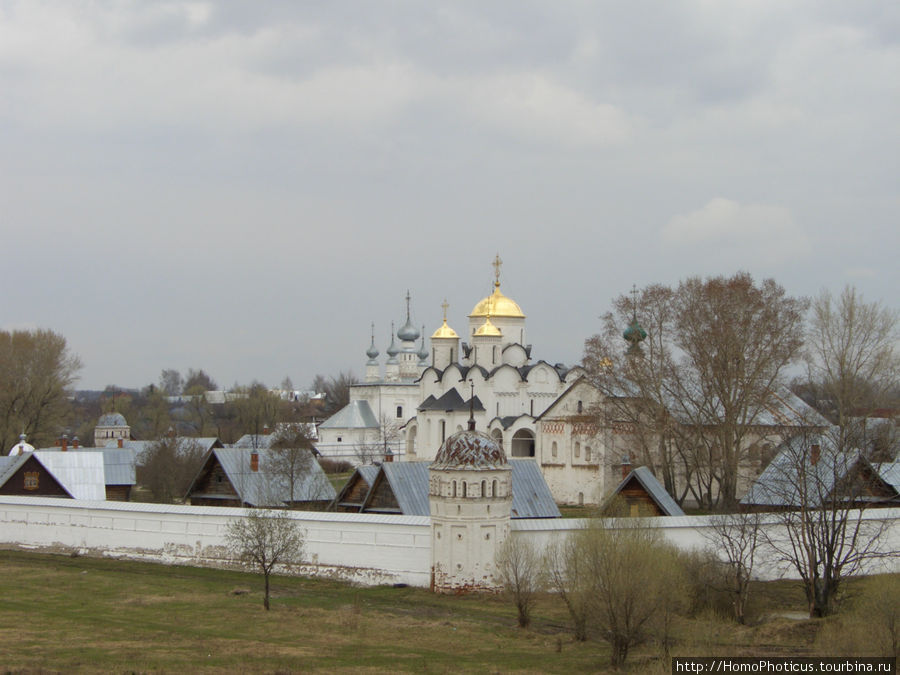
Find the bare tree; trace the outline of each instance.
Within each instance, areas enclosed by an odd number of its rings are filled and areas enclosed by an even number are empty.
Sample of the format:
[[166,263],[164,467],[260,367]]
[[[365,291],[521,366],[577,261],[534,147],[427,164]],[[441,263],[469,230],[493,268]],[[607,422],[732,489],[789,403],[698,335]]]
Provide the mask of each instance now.
[[139,459],[137,470],[137,479],[140,484],[149,489],[155,502],[170,503],[184,496],[189,488],[192,480],[199,469],[205,454],[204,449],[191,439],[178,438],[173,436],[162,436],[151,444]]
[[316,375],[312,384],[312,389],[318,393],[323,393],[326,395],[325,406],[323,412],[326,416],[330,415],[346,406],[349,402],[350,398],[349,393],[350,386],[358,383],[358,379],[349,371],[345,372],[341,371],[338,375],[327,378],[321,375]]
[[218,387],[215,381],[202,369],[197,369],[189,368],[183,384],[183,390],[186,394],[192,391],[203,392],[216,390]]
[[807,334],[806,359],[808,378],[829,410],[830,416],[840,433],[839,448],[859,446],[858,438],[853,438],[854,430],[878,408],[894,401],[900,382],[900,352],[897,347],[900,336],[900,313],[875,302],[867,303],[855,288],[847,286],[837,300],[825,290],[814,300]]
[[249,509],[244,517],[231,521],[227,527],[225,538],[229,548],[236,557],[245,563],[254,566],[263,574],[265,583],[264,606],[266,610],[270,610],[270,576],[277,567],[301,562],[304,542],[304,534],[299,525],[287,512]]
[[[661,286],[648,287],[636,298],[621,296],[614,301],[614,311],[605,316],[604,332],[586,342],[585,365],[596,384],[612,404],[625,400],[616,413],[630,415],[633,422],[649,425],[650,433],[643,449],[650,462],[659,462],[664,483],[674,498],[684,499],[673,486],[680,472],[701,508],[732,507],[736,502],[740,469],[749,452],[749,439],[776,386],[782,382],[786,369],[798,359],[802,342],[802,321],[807,301],[789,297],[774,280],[767,279],[758,284],[745,272],[732,277],[688,278],[673,289]],[[623,326],[632,347],[626,351],[614,341]],[[649,335],[639,323],[645,312],[651,322]],[[650,338],[646,345],[640,344],[645,336]]]
[[735,620],[741,624],[746,623],[747,607],[756,556],[761,541],[760,514],[756,512],[721,514],[713,517],[711,531],[704,535],[712,546],[717,558],[722,564],[721,574],[722,588],[731,598]]
[[0,331],[0,447],[6,452],[24,432],[37,447],[55,439],[68,411],[68,393],[81,367],[80,359],[69,351],[64,337],[51,330],[30,330]]
[[788,533],[787,540],[774,543],[804,581],[811,616],[831,615],[843,580],[859,572],[868,561],[897,551],[886,551],[881,536],[886,526],[883,521],[865,518],[865,511],[877,494],[877,482],[861,450],[855,426],[896,391],[900,377],[900,355],[897,351],[899,314],[876,303],[866,303],[853,287],[846,287],[837,301],[825,291],[813,303],[807,338],[806,357],[809,381],[827,397],[835,426],[817,437],[805,436],[790,440],[767,471],[770,475],[762,488],[771,491],[783,506],[781,514]]
[[[654,638],[668,647],[672,616],[684,600],[685,586],[676,550],[664,542],[656,531],[637,526],[627,519],[605,520],[595,519],[588,527],[570,534],[570,539],[554,562],[563,566],[552,570],[551,586],[564,591],[571,614],[576,621],[576,636],[594,632],[611,645],[611,664],[617,668],[623,665],[631,649]],[[577,628],[583,621],[583,630]]]
[[241,396],[237,397],[232,404],[236,414],[237,420],[243,432],[251,434],[254,448],[258,447],[259,436],[263,434],[266,429],[274,429],[277,421],[281,402],[278,396],[272,393],[260,382],[255,382],[248,387],[240,389]]
[[519,537],[508,537],[497,553],[496,570],[504,591],[516,605],[518,625],[523,628],[529,627],[531,620],[531,613],[538,594],[543,588],[543,574],[541,557],[529,541]]
[[306,431],[305,425],[299,424],[284,424],[279,426],[270,445],[270,455],[268,465],[268,470],[285,481],[289,489],[289,505],[292,506],[299,496],[297,488],[303,483],[305,477],[309,476],[315,461],[312,442]]
[[184,381],[179,371],[175,369],[163,369],[160,374],[159,387],[167,396],[177,396],[182,393],[184,385]]
[[586,641],[588,637],[588,628],[593,598],[592,591],[593,579],[588,575],[590,549],[577,537],[570,536],[548,548],[544,555],[544,567],[546,571],[548,587],[562,599],[566,606],[572,621],[574,636],[577,641]]
[[783,561],[795,570],[803,582],[811,617],[827,616],[835,612],[837,598],[845,580],[860,573],[876,559],[899,555],[898,551],[887,548],[890,538],[883,536],[890,528],[890,521],[866,517],[868,508],[878,494],[878,479],[860,451],[839,446],[844,437],[838,427],[832,427],[831,431],[817,436],[800,435],[788,441],[757,482],[747,500],[767,501],[776,507],[784,536],[769,535],[766,540]]

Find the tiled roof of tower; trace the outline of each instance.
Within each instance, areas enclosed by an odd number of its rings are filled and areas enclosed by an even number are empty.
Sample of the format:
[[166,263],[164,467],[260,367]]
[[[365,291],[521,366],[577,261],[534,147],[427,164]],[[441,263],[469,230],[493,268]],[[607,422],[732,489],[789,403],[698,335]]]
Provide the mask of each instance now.
[[434,461],[431,466],[436,469],[448,469],[479,470],[508,467],[508,461],[502,449],[493,438],[481,432],[469,430],[465,430],[454,434],[446,440],[438,451]]

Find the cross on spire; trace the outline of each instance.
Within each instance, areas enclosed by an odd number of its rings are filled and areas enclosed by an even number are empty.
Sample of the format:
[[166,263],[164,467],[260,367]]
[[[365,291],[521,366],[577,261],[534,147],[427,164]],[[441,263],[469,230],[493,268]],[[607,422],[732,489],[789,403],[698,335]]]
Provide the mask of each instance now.
[[495,287],[500,287],[500,270],[503,262],[498,253],[497,253],[494,260],[492,264],[495,270]]
[[635,283],[633,285],[631,293],[632,297],[633,318],[636,322],[636,314],[638,291]]
[[446,297],[441,305],[443,312],[443,319],[445,323],[447,319],[447,310],[449,306],[448,301],[447,303]]

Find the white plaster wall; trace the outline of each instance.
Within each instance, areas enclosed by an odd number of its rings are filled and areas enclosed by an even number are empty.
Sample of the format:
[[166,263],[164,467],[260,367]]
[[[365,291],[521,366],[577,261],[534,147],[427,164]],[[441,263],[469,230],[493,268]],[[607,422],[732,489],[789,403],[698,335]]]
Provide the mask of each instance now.
[[[71,552],[202,566],[232,566],[223,544],[227,522],[244,514],[244,509],[232,508],[79,501],[47,498],[0,496],[0,545],[63,552]],[[289,512],[306,530],[305,564],[294,571],[305,574],[334,577],[367,585],[402,583],[423,587],[430,586],[432,561],[431,518],[425,517],[307,512]],[[659,529],[669,541],[686,550],[710,546],[703,534],[711,531],[712,516],[687,516],[676,518],[628,519],[628,523]],[[510,536],[527,538],[540,552],[590,521],[583,519],[519,519],[510,521]],[[888,521],[889,527],[880,540],[883,550],[900,550],[900,508],[869,510],[862,517],[868,521]],[[779,564],[770,551],[762,550],[758,557],[757,574],[761,579],[794,578],[795,572]],[[873,561],[867,572],[900,572],[900,556]],[[762,525],[771,537],[778,537],[781,527],[776,516],[766,516]]]
[[[227,524],[244,513],[244,509],[234,508],[77,501],[48,498],[4,497],[0,499],[0,544],[47,550],[71,551],[115,557],[202,566],[228,566],[233,564],[226,553],[224,536]],[[335,577],[368,585],[402,583],[427,587],[430,582],[431,550],[430,518],[424,517],[291,511],[290,516],[298,521],[305,531],[304,565],[297,571],[307,574]]]
[[[685,550],[709,548],[714,516],[685,516],[626,519],[629,526],[639,525],[659,530],[666,539],[679,548]],[[591,521],[584,519],[512,519],[510,536],[526,538],[538,551],[544,551],[550,546],[562,541],[570,532],[587,526]],[[888,509],[870,509],[863,514],[863,520],[878,526],[882,520],[888,522],[888,528],[879,540],[880,551],[900,551],[900,508]],[[798,578],[795,571],[778,560],[778,556],[764,544],[757,555],[755,577],[765,580],[784,578]],[[900,555],[870,560],[865,569],[865,573],[900,572]],[[768,514],[763,516],[761,526],[767,536],[775,540],[785,537],[778,515]],[[609,520],[610,525],[615,526],[615,520]]]

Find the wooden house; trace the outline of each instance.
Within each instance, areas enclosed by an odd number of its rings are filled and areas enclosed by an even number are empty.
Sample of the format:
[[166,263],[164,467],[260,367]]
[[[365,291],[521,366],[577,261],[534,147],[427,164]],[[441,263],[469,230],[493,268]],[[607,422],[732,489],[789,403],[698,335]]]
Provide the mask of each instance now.
[[851,507],[900,507],[900,487],[894,463],[872,464],[859,449],[840,450],[836,447],[831,433],[809,437],[795,437],[783,443],[775,457],[753,484],[741,501],[741,509],[749,511],[780,511],[807,508],[818,508],[837,503]]
[[641,466],[630,471],[619,484],[604,504],[601,510],[605,515],[634,517],[677,516],[686,515],[680,507],[646,466]]
[[19,455],[0,458],[0,495],[35,496],[104,501],[106,497],[103,454],[99,452],[74,453],[53,451],[36,451]]
[[335,498],[335,491],[320,465],[311,456],[301,475],[296,477],[292,496],[289,479],[283,473],[276,470],[274,451],[267,449],[254,450],[243,448],[212,448],[206,456],[185,497],[191,505],[282,508],[295,507],[311,509],[323,509]]

